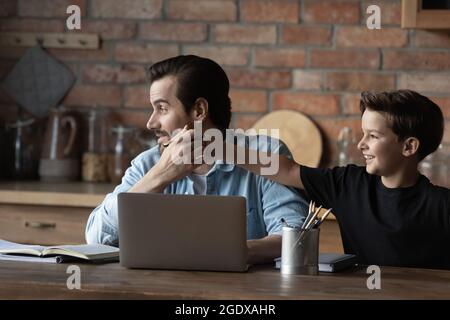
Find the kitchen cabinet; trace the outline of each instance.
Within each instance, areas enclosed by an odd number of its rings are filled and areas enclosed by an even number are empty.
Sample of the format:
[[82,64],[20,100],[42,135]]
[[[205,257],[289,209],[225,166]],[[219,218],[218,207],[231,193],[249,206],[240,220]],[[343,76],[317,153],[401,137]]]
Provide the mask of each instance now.
[[402,28],[431,29],[450,29],[450,1],[446,0],[402,0],[402,19],[401,24]]
[[89,215],[96,206],[101,203],[107,193],[113,190],[114,186],[109,184],[100,184],[76,182],[68,183],[17,182],[0,182],[0,238],[15,242],[47,245],[66,244],[79,244],[85,242],[84,233],[86,223]]
[[[81,182],[61,183],[26,182],[0,182],[0,239],[22,243],[49,245],[76,244],[85,243],[84,231],[88,217],[94,208],[103,201],[105,195],[114,189],[114,185],[110,184],[86,183]],[[343,252],[339,228],[335,219],[331,214],[321,226],[320,241],[320,252]]]

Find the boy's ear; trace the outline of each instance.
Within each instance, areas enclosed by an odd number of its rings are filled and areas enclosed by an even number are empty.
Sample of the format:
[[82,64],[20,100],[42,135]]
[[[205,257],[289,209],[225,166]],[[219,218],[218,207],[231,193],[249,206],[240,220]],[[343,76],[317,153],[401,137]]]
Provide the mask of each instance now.
[[406,138],[403,145],[403,149],[402,153],[405,157],[409,157],[415,154],[417,154],[419,146],[420,146],[420,141],[415,137],[409,137],[407,138]]
[[206,119],[208,114],[208,103],[206,99],[202,98],[198,98],[195,102],[193,107],[191,111],[191,115],[194,121],[202,121]]

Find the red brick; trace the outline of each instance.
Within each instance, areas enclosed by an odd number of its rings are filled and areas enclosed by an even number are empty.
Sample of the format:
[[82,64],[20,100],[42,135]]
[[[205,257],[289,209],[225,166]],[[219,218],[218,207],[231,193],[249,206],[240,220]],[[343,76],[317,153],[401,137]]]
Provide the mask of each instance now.
[[6,32],[64,32],[65,24],[63,20],[37,19],[2,19],[0,22],[0,30]]
[[62,17],[66,18],[70,15],[66,13],[66,11],[68,6],[73,5],[79,5],[82,17],[86,15],[86,0],[18,0],[18,15],[24,17]]
[[82,30],[75,30],[70,32],[90,33],[94,33],[99,34],[102,40],[130,39],[134,37],[136,33],[136,23],[132,22],[119,21],[116,20],[112,21],[82,21]]
[[[363,10],[364,14],[369,5],[378,5],[381,10],[381,24],[382,28],[387,25],[401,25],[401,0],[369,0],[371,1],[366,1],[362,4],[363,6]],[[364,18],[366,20],[369,15],[365,14]],[[365,20],[363,21],[365,24]]]
[[125,88],[124,93],[124,106],[127,108],[147,108],[151,109],[151,105],[149,95],[149,85],[140,85],[138,86],[130,86]]
[[[315,117],[314,122],[316,123],[323,134],[325,142],[324,149],[324,154],[327,163],[331,163],[336,160],[337,154],[337,147],[336,149],[337,138],[341,130],[345,127],[349,127],[356,138],[357,142],[361,135],[361,120],[360,116],[356,116],[352,117],[338,117],[340,118],[332,117],[327,118],[319,117]],[[359,156],[358,152],[356,156]]]
[[65,61],[97,61],[101,62],[105,61],[109,59],[109,51],[107,45],[103,44],[100,49],[95,49],[97,50],[91,49],[87,50],[85,49],[71,49],[69,50],[64,48],[58,49],[60,48],[48,48],[47,50],[50,54],[54,55],[57,59]]
[[179,54],[178,45],[148,44],[124,43],[120,43],[116,45],[115,52],[115,60],[123,62],[138,62],[150,64],[167,58],[175,56]]
[[359,94],[344,94],[341,99],[343,108],[343,114],[346,115],[359,115],[361,114],[360,109],[360,99],[361,95]]
[[267,112],[267,95],[265,91],[259,90],[252,90],[234,89],[230,89],[230,96],[232,103],[232,112]]
[[336,31],[336,42],[338,46],[349,47],[403,47],[407,45],[407,37],[408,31],[397,28],[386,28],[371,30],[364,26],[359,27],[347,26],[345,27],[339,27]]
[[306,53],[304,49],[289,48],[273,49],[263,49],[255,48],[254,59],[253,65],[257,66],[276,67],[298,67],[300,68],[305,66]]
[[450,48],[450,31],[439,31],[435,30],[431,31],[421,30],[415,30],[412,39],[414,46],[419,47],[423,47],[432,48],[430,47],[439,48]]
[[200,56],[209,58],[215,61],[221,65],[240,66],[247,65],[249,57],[249,48],[242,47],[220,46],[185,46],[183,52],[186,54],[192,54]]
[[0,51],[0,59],[17,59],[21,58],[28,48],[29,47],[2,47]]
[[294,70],[293,73],[293,88],[297,89],[308,90],[317,90],[322,89],[323,85],[322,76],[322,72],[307,71],[301,70]]
[[226,24],[219,24],[214,26],[212,30],[213,38],[216,42],[223,43],[257,44],[275,44],[276,40],[276,26],[262,26],[248,25]]
[[428,97],[433,101],[439,106],[443,113],[444,117],[449,118],[450,121],[450,97]]
[[90,15],[96,18],[118,18],[141,19],[154,19],[161,18],[163,2],[162,0],[122,0],[118,2],[117,0],[95,0],[97,1],[92,1]]
[[364,72],[355,73],[331,72],[326,75],[326,87],[328,90],[351,91],[357,91],[372,90],[376,91],[391,90],[395,90],[395,75],[388,74],[370,73],[362,73]]
[[198,23],[177,23],[155,22],[150,23],[140,23],[140,38],[149,40],[175,41],[182,42],[194,42],[205,41],[207,34],[206,25]]
[[237,16],[237,9],[235,1],[220,0],[222,1],[214,0],[170,0],[168,3],[167,15],[169,19],[180,20],[192,20],[215,21],[235,21]]
[[289,44],[312,45],[324,45],[331,44],[331,30],[329,27],[315,26],[291,25],[284,25],[282,30],[281,41],[284,44]]
[[344,49],[332,50],[322,50],[318,49],[310,51],[310,66],[313,68],[337,68],[341,69],[345,68],[360,69],[378,69],[380,64],[380,53],[376,50],[348,50]]
[[12,69],[14,65],[14,63],[13,62],[5,61],[0,61],[0,82],[3,78],[3,77],[7,75]]
[[320,23],[358,23],[360,20],[360,3],[355,1],[347,1],[325,0],[308,0],[304,2],[304,8],[303,19],[305,22]]
[[17,0],[2,0],[2,1],[0,4],[0,17],[6,17],[15,16],[17,13]]
[[230,84],[232,87],[245,88],[254,88],[277,89],[288,88],[291,84],[291,74],[289,71],[267,70],[261,70],[231,69],[227,69],[227,73],[230,80]]
[[[17,107],[16,103],[13,102],[9,103],[3,103],[1,102],[2,98],[2,92],[0,89],[0,109],[1,111],[0,124],[3,128],[3,124],[13,123],[17,121]],[[21,116],[28,117],[29,113],[25,111],[27,110],[23,110],[24,114]]]
[[143,130],[147,130],[146,125],[148,121],[151,114],[151,110],[141,110],[119,109],[114,109],[110,114],[111,124],[120,124],[129,127],[133,127],[138,128]]
[[255,22],[281,22],[285,23],[290,22],[298,22],[299,18],[299,5],[298,1],[286,0],[245,0],[241,1],[240,12],[240,18],[242,21]]
[[262,114],[255,115],[251,115],[239,114],[237,113],[232,115],[232,125],[231,127],[235,129],[241,129],[246,130],[252,128],[252,127],[256,122],[258,120],[264,115]]
[[448,94],[449,92],[450,74],[429,73],[409,74],[403,73],[399,75],[399,89],[407,89],[414,90],[420,92],[429,92],[444,93]]
[[415,52],[407,51],[385,51],[383,55],[383,69],[406,69],[410,70],[413,69],[436,70],[445,70],[450,69],[450,52],[434,52],[426,51],[422,52],[414,51]]
[[83,83],[89,83],[87,82],[96,83],[140,83],[145,82],[146,76],[146,68],[142,65],[127,65],[115,66],[104,64],[99,64],[95,65],[83,65]]
[[[7,94],[1,87],[0,89],[0,104],[3,105],[13,105],[15,104],[14,99]],[[1,109],[0,109],[0,110],[4,111]],[[1,114],[4,112],[0,113]],[[1,121],[1,116],[0,119]]]
[[72,88],[69,93],[63,101],[63,105],[79,107],[77,106],[90,107],[98,106],[101,107],[120,107],[122,98],[121,89],[119,86],[105,85],[98,86],[92,85],[80,85]]
[[335,95],[309,93],[287,92],[274,92],[272,95],[272,103],[273,109],[295,109],[309,115],[318,115],[322,116],[327,115],[334,115],[339,114],[339,96]]
[[442,142],[446,144],[450,144],[450,121],[446,121],[444,129],[444,134]]

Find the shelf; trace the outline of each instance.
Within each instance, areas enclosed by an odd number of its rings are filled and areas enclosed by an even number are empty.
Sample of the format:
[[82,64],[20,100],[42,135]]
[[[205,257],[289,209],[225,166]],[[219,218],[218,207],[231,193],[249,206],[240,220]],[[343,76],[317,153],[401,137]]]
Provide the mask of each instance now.
[[0,203],[3,204],[42,205],[55,206],[83,207],[93,208],[100,204],[103,200],[106,194],[110,192],[114,189],[114,185],[106,184],[78,182],[50,183],[38,181],[28,182],[4,181],[0,183]]

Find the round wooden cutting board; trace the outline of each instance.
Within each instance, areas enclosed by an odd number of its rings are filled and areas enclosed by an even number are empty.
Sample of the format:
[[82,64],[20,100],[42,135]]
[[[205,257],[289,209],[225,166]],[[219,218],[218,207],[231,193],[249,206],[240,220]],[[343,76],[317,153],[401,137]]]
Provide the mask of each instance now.
[[[252,129],[279,129],[280,138],[288,147],[293,155],[295,162],[312,167],[317,167],[320,162],[322,154],[322,140],[320,132],[316,125],[305,115],[297,111],[287,110],[282,110],[269,113],[261,118],[253,125]],[[268,134],[272,136],[269,130]]]

